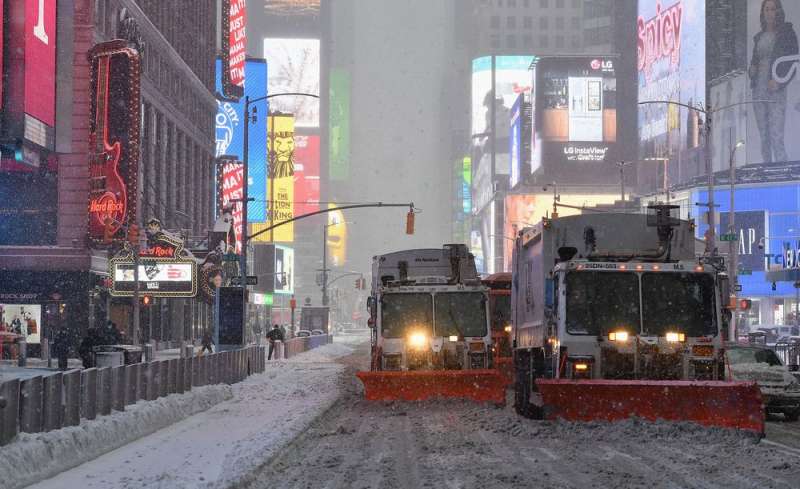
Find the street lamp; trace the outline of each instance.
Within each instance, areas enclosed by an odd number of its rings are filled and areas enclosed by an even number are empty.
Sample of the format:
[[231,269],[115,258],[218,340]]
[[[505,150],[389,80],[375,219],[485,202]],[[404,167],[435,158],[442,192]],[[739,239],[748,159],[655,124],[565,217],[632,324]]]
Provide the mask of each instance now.
[[[729,258],[730,262],[729,269],[729,274],[733,288],[733,312],[731,321],[729,325],[729,340],[734,341],[738,338],[737,333],[738,297],[737,289],[738,271],[738,240],[729,240]],[[739,140],[730,150],[729,168],[730,174],[730,197],[729,220],[728,232],[729,236],[736,233],[734,225],[735,210],[735,154],[737,149],[745,145],[744,141]]]

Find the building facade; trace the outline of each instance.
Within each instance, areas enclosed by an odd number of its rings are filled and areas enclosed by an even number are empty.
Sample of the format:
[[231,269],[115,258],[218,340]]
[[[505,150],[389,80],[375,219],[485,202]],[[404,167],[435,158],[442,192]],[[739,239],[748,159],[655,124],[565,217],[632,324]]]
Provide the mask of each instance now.
[[[111,319],[128,335],[133,335],[131,299],[111,299],[106,286],[108,250],[92,248],[87,237],[87,207],[89,187],[89,139],[91,107],[89,49],[99,41],[125,38],[142,51],[141,95],[142,108],[137,221],[141,224],[154,216],[168,229],[182,231],[190,243],[206,233],[212,221],[214,118],[217,109],[213,94],[216,20],[216,1],[175,2],[120,0],[46,0],[45,15],[53,17],[54,31],[42,37],[58,54],[50,72],[39,73],[39,77],[53,77],[53,121],[32,120],[30,111],[16,109],[32,97],[30,80],[9,83],[5,88],[2,124],[3,163],[0,167],[0,189],[20,196],[13,205],[6,205],[0,223],[0,302],[5,310],[37,316],[41,335],[47,337],[60,328],[70,328],[78,338],[89,327]],[[157,299],[142,309],[140,339],[175,340],[192,338],[209,322],[209,309],[192,299]],[[20,10],[27,1],[5,3],[4,18],[19,19],[19,29],[29,25],[31,9]],[[15,73],[8,60],[22,54],[5,49],[4,73]],[[2,35],[6,41],[20,35],[16,23]],[[36,51],[24,51],[25,63],[33,62]]]

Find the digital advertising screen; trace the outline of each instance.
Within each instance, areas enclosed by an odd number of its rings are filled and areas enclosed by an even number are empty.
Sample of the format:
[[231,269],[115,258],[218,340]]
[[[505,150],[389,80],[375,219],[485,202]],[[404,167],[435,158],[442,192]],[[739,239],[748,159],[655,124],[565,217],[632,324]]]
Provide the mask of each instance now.
[[[534,56],[495,56],[495,115],[497,122],[497,131],[505,136],[505,130],[509,125],[511,108],[519,95],[530,92],[532,83],[529,69],[535,58]],[[487,56],[472,60],[472,86],[471,91],[472,135],[484,134],[491,130],[492,81],[492,56]]]
[[41,305],[35,304],[6,304],[0,303],[0,331],[5,331],[25,336],[28,344],[37,344],[41,342],[42,314],[42,309]]
[[[800,22],[800,1],[784,0],[780,2],[767,2],[766,6],[778,7],[766,9],[763,1],[747,1],[747,48],[748,58],[744,100],[764,102],[746,105],[748,115],[746,141],[747,163],[768,163],[800,160],[800,138],[796,137],[796,129],[800,123],[800,82],[797,75],[800,59],[798,52],[798,26]],[[715,119],[726,118],[726,112],[737,112],[737,107],[719,114]]]
[[522,170],[522,124],[523,120],[522,113],[522,108],[524,96],[520,95],[514,103],[511,110],[510,128],[509,137],[510,173],[510,186],[514,187],[519,184]]
[[294,185],[294,208],[299,215],[319,210],[320,190],[320,135],[304,135],[295,133],[294,142],[295,149],[294,156],[295,162]]
[[283,294],[290,295],[294,293],[294,249],[282,246],[275,246],[275,285],[274,290],[276,294]]
[[235,248],[237,253],[241,252],[242,240],[243,212],[242,206],[244,177],[243,170],[243,166],[240,162],[231,160],[219,160],[216,166],[216,181],[217,203],[218,212],[222,212],[223,209],[230,205],[233,221],[236,244]]
[[[691,106],[704,107],[706,94],[706,0],[638,0],[637,41],[638,101],[639,155],[641,159],[653,157],[678,157],[679,153],[698,147],[700,143],[700,113],[685,107],[661,103],[665,101],[679,102]],[[645,104],[640,102],[659,102]]]
[[349,173],[350,147],[350,75],[347,71],[340,69],[332,69],[329,78],[330,109],[329,118],[329,151],[328,172],[330,180],[339,181],[347,180]]
[[534,171],[543,166],[548,175],[559,177],[559,183],[567,183],[581,179],[582,172],[594,170],[592,177],[594,182],[608,174],[609,163],[618,160],[617,143],[617,97],[616,70],[617,58],[612,56],[576,56],[572,57],[544,57],[539,59],[535,71],[535,93],[533,113],[533,138],[531,154],[531,167]]
[[[248,204],[248,223],[264,223],[267,218],[266,198],[268,165],[267,154],[267,141],[266,132],[268,107],[267,100],[251,103],[251,111],[256,110],[259,116],[250,124],[249,131],[248,197],[254,200]],[[216,117],[216,157],[228,155],[237,157],[241,162],[243,158],[244,140],[244,97],[237,102],[218,101],[218,111]],[[245,66],[246,73],[245,94],[253,100],[267,95],[267,63],[263,60],[247,59]],[[222,88],[222,62],[218,58],[216,66],[216,88],[221,93]]]
[[[270,94],[285,93],[305,93],[320,96],[320,39],[312,39],[266,38],[263,42],[264,46],[264,56],[270,67],[268,83],[268,89]],[[285,96],[271,99],[270,110],[294,115],[296,127],[319,127],[320,109],[319,99],[307,96]]]
[[25,0],[25,32],[24,36],[25,54],[25,89],[24,112],[50,127],[55,125],[56,53],[56,24],[57,0]]

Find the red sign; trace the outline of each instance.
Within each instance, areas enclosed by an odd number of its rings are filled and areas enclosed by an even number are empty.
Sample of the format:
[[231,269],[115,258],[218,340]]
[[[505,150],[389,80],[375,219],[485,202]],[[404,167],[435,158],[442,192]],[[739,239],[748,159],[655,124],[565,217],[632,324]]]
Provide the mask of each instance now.
[[224,209],[232,200],[240,200],[234,203],[232,215],[234,222],[234,230],[236,238],[236,253],[241,252],[243,215],[241,199],[243,199],[243,166],[240,162],[230,161],[224,161],[218,169],[221,181],[218,187],[220,189],[221,205]]
[[140,250],[140,256],[144,257],[165,258],[176,258],[176,248],[174,247],[159,245],[155,245],[155,246],[148,248]]
[[295,147],[294,154],[295,171],[294,176],[294,194],[295,208],[298,215],[319,210],[320,188],[320,137],[316,135],[302,135],[295,133],[294,138]]
[[0,109],[2,109],[3,81],[3,75],[2,77],[3,69],[3,37],[4,33],[3,29],[4,19],[3,0],[0,0]]
[[230,0],[229,26],[229,59],[230,79],[232,84],[243,87],[245,79],[246,40],[246,0]]
[[24,36],[25,44],[25,89],[24,112],[51,127],[55,126],[56,27],[56,6],[57,0],[25,0],[25,32]]

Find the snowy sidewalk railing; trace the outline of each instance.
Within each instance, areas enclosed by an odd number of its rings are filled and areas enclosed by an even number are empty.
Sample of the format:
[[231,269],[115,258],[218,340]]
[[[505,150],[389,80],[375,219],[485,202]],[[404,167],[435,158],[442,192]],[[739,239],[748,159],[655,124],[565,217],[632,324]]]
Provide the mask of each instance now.
[[9,444],[19,432],[38,433],[80,424],[81,419],[91,420],[116,411],[124,411],[126,406],[142,401],[149,401],[175,393],[184,393],[194,387],[223,383],[232,384],[242,381],[250,374],[264,372],[266,363],[264,346],[250,346],[242,349],[191,357],[160,360],[123,366],[66,371],[44,376],[38,376],[23,380],[16,379],[0,383],[0,445]]
[[298,337],[287,340],[283,344],[283,358],[287,359],[301,353],[333,342],[333,335],[313,335],[308,337]]

